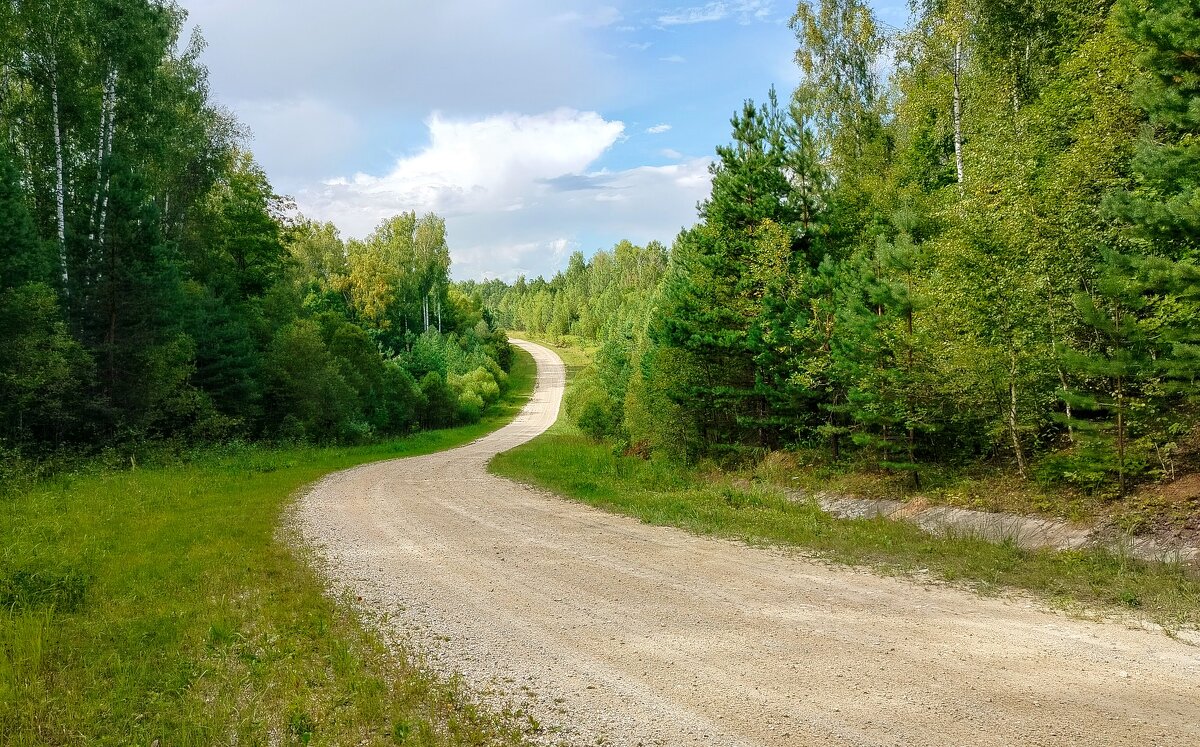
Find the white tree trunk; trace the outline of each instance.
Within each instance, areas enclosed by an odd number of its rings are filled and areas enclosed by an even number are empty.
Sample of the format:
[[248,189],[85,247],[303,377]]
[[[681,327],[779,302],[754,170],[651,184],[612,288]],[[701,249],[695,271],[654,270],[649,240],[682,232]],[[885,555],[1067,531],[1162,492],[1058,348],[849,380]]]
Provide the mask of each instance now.
[[953,115],[954,143],[957,179],[960,186],[964,181],[964,175],[965,169],[964,164],[962,126],[962,102],[960,81],[962,64],[962,40],[960,36],[955,43],[953,66]]
[[57,61],[52,64],[51,75],[51,93],[56,165],[56,183],[55,188],[57,227],[57,235],[59,247],[59,256],[64,292],[67,292],[69,274],[65,241],[65,192],[64,161],[58,90],[58,78]]
[[1021,443],[1018,425],[1018,403],[1016,378],[1018,369],[1016,351],[1010,351],[1010,373],[1009,388],[1010,400],[1008,414],[1008,423],[1019,473],[1022,478],[1026,477],[1027,470],[1025,457]]
[[110,99],[113,93],[113,81],[115,71],[108,76],[101,105],[97,142],[96,169],[96,179],[93,196],[91,213],[89,241],[94,240],[97,233],[97,221],[100,210],[100,205],[105,183],[104,174],[104,164],[109,148],[109,129],[111,125],[111,111]]
[[[117,100],[116,99],[117,72],[114,70],[111,74],[106,92],[105,102],[107,110],[108,129],[106,141],[104,147],[104,160],[107,161],[112,156],[116,126],[115,117]],[[99,215],[98,238],[104,241],[111,176],[111,172],[105,176]]]

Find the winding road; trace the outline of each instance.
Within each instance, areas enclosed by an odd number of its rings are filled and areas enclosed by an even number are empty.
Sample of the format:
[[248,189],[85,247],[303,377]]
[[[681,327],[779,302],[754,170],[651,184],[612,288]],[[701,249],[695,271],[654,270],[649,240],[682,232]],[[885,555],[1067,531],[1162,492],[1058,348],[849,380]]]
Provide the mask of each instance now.
[[1051,612],[1030,599],[984,599],[968,591],[824,564],[799,554],[759,549],[611,515],[487,474],[489,458],[535,437],[555,422],[564,386],[564,365],[551,350],[514,340],[535,357],[539,371],[535,396],[515,422],[465,447],[433,455],[373,464],[331,475],[300,500],[297,516],[304,539],[316,547],[334,588],[349,590],[387,618],[444,672],[461,672],[476,693],[524,709],[541,727],[539,742],[576,745],[1125,745],[1200,746],[1200,648],[1157,632],[1117,622],[1091,622]]

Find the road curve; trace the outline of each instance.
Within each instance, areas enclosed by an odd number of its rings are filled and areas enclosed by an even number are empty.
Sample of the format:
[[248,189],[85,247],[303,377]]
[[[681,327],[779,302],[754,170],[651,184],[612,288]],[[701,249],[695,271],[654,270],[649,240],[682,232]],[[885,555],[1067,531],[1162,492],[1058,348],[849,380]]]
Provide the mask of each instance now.
[[604,513],[486,474],[488,459],[543,432],[556,418],[564,383],[564,365],[551,350],[514,340],[536,358],[539,374],[534,398],[518,420],[491,435],[451,452],[368,465],[329,476],[301,499],[296,515],[304,538],[316,547],[334,587],[354,592],[370,610],[388,615],[442,670],[461,672],[477,692],[510,699],[540,721],[545,743],[634,745],[1196,745],[1200,744],[1200,649],[1160,634],[1113,623],[1087,622],[1046,611],[1033,603],[980,598],[970,592],[830,566],[795,555],[711,539]]

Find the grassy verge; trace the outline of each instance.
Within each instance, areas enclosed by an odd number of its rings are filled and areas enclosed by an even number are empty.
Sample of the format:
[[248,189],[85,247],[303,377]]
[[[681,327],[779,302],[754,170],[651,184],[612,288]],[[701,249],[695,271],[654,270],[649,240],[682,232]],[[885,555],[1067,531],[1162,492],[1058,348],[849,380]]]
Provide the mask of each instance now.
[[740,487],[729,478],[617,454],[610,445],[596,443],[562,420],[548,432],[530,443],[494,458],[490,468],[497,473],[606,510],[632,516],[650,524],[676,526],[700,534],[738,539],[751,544],[799,548],[841,563],[872,566],[894,572],[918,573],[969,584],[986,593],[1012,588],[1033,591],[1060,605],[1136,609],[1167,625],[1200,625],[1200,579],[1182,567],[1146,563],[1100,551],[1028,551],[1011,544],[995,544],[968,537],[933,537],[908,524],[881,519],[841,520],[828,516],[812,504],[792,502],[770,486]]
[[518,350],[509,393],[480,423],[377,445],[352,448],[234,448],[208,451],[185,464],[97,474],[62,475],[0,500],[0,744],[131,744],[152,745],[272,744],[467,745],[519,743],[516,720],[477,708],[455,683],[437,680],[412,660],[390,652],[344,602],[327,599],[321,581],[301,556],[276,538],[281,517],[296,490],[332,471],[385,458],[424,454],[469,442],[513,419],[532,390],[535,370],[532,358]]
[[788,486],[810,493],[823,492],[869,498],[907,499],[921,498],[935,504],[986,511],[1034,515],[1109,527],[1116,533],[1162,532],[1166,535],[1200,538],[1200,475],[1193,474],[1172,483],[1142,485],[1124,500],[1063,485],[1048,485],[1020,477],[1014,469],[994,464],[924,465],[919,489],[909,475],[881,470],[878,464],[861,459],[830,463],[826,452],[810,450],[776,455],[742,474],[745,478],[772,480],[785,473]]

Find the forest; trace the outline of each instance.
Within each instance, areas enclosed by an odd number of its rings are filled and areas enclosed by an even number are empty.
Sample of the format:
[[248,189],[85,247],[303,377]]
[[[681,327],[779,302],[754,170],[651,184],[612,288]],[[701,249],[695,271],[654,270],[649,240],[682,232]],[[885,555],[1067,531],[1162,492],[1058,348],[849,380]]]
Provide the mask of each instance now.
[[1024,477],[1124,495],[1137,481],[1173,478],[1198,453],[1196,377],[1200,370],[1200,139],[1200,13],[1185,0],[918,1],[906,28],[886,27],[863,0],[802,1],[790,21],[803,82],[795,91],[747,103],[731,120],[731,142],[716,148],[711,195],[671,245],[623,243],[589,258],[577,253],[553,279],[452,283],[444,219],[409,212],[384,221],[365,240],[343,240],[334,226],[305,219],[242,147],[247,133],[210,97],[200,35],[182,42],[185,13],[177,4],[142,0],[38,0],[0,6],[0,450],[12,457],[167,441],[205,443],[242,439],[353,442],[472,421],[504,390],[512,355],[503,329],[583,337],[601,346],[596,363],[569,393],[568,412],[590,433],[641,455],[690,462],[792,447],[820,449],[829,460],[861,459],[921,481],[922,465],[990,462],[1009,466]]
[[367,239],[344,241],[333,226],[306,220],[288,199],[275,194],[264,172],[242,145],[248,133],[210,97],[201,36],[180,40],[186,14],[176,3],[145,0],[37,0],[0,4],[0,388],[0,457],[7,463],[66,450],[86,454],[161,442],[201,444],[239,439],[350,443],[473,421],[505,388],[512,351],[481,305],[452,287],[445,223],[439,216],[405,213],[384,221]]
[[1030,479],[1121,496],[1139,481],[1172,479],[1196,460],[1200,316],[1200,9],[1194,0],[916,1],[907,28],[887,28],[863,0],[801,2],[791,20],[803,82],[791,95],[747,103],[732,119],[732,142],[716,149],[711,197],[698,206],[698,224],[679,233],[671,247],[622,244],[589,259],[578,253],[555,278],[469,284],[502,326],[547,336],[577,335],[600,345],[595,363],[568,392],[567,409],[585,432],[639,455],[683,461],[732,459],[778,447],[818,449],[828,461],[859,459],[919,484],[926,465],[992,463]]

